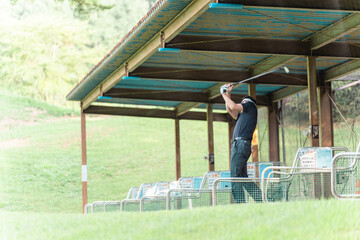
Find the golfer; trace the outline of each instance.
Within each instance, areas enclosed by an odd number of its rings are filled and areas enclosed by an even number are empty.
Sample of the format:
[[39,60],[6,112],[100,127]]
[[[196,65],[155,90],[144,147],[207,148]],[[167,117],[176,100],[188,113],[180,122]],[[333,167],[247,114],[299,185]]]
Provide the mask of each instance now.
[[[238,177],[247,178],[247,162],[251,154],[251,143],[253,134],[257,124],[257,117],[258,113],[255,99],[250,96],[246,96],[241,103],[236,104],[231,98],[231,92],[233,88],[233,84],[226,84],[220,88],[220,92],[225,101],[226,109],[229,114],[237,121],[234,129],[231,146],[230,172],[232,177]],[[261,202],[262,200],[260,188],[253,182],[232,182],[232,193],[236,203],[241,203],[245,202],[244,188],[256,202]]]

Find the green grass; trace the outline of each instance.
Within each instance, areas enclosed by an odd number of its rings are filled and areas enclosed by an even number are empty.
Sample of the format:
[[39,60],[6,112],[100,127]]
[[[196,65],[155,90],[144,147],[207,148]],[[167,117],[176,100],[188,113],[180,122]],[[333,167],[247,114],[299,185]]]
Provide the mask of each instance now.
[[[359,239],[359,226],[358,222],[360,206],[358,202],[336,201],[318,201],[271,204],[244,205],[165,212],[135,213],[113,213],[89,215],[85,216],[81,214],[81,162],[80,139],[80,119],[78,113],[73,114],[73,109],[54,106],[0,90],[1,113],[0,118],[0,239],[245,239]],[[87,123],[88,189],[89,202],[100,200],[119,200],[124,199],[129,188],[144,183],[175,179],[174,120],[126,117],[88,116]],[[207,154],[207,122],[195,121],[181,121],[181,168],[183,176],[199,176],[208,170],[208,163],[202,157]],[[228,170],[228,126],[224,123],[215,123],[215,170]],[[296,130],[289,130],[290,137],[294,137]],[[265,153],[261,161],[267,161]],[[260,130],[265,128],[263,121]],[[349,134],[344,129],[343,134]],[[294,154],[291,150],[288,155]]]
[[295,202],[272,204],[257,204],[230,206],[210,207],[188,210],[135,213],[128,212],[118,213],[105,213],[88,215],[57,213],[40,214],[36,213],[0,213],[0,217],[6,218],[6,222],[2,229],[3,238],[9,239],[322,239],[326,240],[333,239],[360,239],[360,224],[358,220],[360,216],[360,206],[359,202],[330,200],[326,201]]
[[[33,105],[29,104],[26,99],[18,96],[9,95],[1,97],[1,101],[7,114],[0,119],[10,123],[1,130],[0,143],[8,147],[2,147],[0,159],[2,165],[0,179],[0,207],[10,211],[57,212],[81,212],[81,175],[80,120],[79,116],[68,117],[70,109],[59,110],[56,118],[46,111],[53,106],[37,103]],[[89,116],[87,120],[88,191],[89,202],[97,200],[119,200],[125,198],[129,188],[140,185],[145,182],[170,181],[175,180],[175,172],[174,121],[157,119],[127,117]],[[202,157],[208,153],[206,131],[207,127],[206,122],[194,121],[181,121],[182,176],[202,176],[208,170],[208,163]],[[215,123],[215,141],[216,169],[221,170],[228,169],[227,123]],[[43,111],[36,115],[26,112],[30,105],[32,109],[42,109]]]

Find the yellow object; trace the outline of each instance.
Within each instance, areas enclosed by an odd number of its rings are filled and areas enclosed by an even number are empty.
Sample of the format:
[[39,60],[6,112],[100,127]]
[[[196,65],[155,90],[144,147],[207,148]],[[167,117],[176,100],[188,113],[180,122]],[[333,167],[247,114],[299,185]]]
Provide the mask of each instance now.
[[252,141],[252,145],[258,145],[258,129],[256,128],[253,135]]

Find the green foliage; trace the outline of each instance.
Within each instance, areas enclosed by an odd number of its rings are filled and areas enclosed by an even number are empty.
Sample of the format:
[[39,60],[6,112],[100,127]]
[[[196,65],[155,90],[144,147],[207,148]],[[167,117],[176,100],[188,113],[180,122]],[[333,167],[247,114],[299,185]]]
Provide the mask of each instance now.
[[[350,120],[351,124],[354,120],[355,122],[358,115],[359,115],[360,107],[360,86],[359,84],[354,86],[346,88],[339,90],[334,93],[334,99],[341,112],[345,118]],[[334,90],[339,89],[339,88],[352,82],[353,81],[336,81],[332,82],[332,89]],[[335,121],[340,122],[344,121],[343,120],[339,112],[336,108],[334,112],[334,117]]]
[[[132,0],[130,5],[130,1],[122,1],[114,2],[115,5],[112,9],[94,14],[90,17],[88,22],[89,26],[92,30],[90,34],[91,46],[95,47],[100,46],[105,46],[109,50],[113,48],[135,25],[145,15],[148,10],[148,5],[144,3],[144,0]],[[102,55],[106,55],[106,52],[103,52]]]
[[[124,1],[102,4],[95,0],[72,1],[62,0],[34,0],[30,1],[18,0],[13,5],[8,1],[0,3],[0,61],[0,79],[2,86],[26,96],[43,100],[56,105],[62,105],[66,103],[65,97],[76,84],[80,80],[100,61],[107,52],[111,50],[145,13],[149,8],[144,0]],[[74,5],[80,12],[85,11],[88,16],[88,20],[74,18],[73,9]],[[103,9],[110,5],[115,7],[105,11],[95,11],[95,9]]]
[[[7,36],[0,39],[0,76],[3,86],[20,93],[35,98],[39,98],[48,102],[64,104],[66,95],[75,84],[98,59],[100,49],[89,48],[87,25],[75,19],[63,17],[55,11],[48,10],[36,15],[23,16],[19,16],[20,19],[13,18],[8,22],[0,21],[0,35]],[[54,4],[54,6],[62,7],[60,5]],[[18,8],[22,3],[18,2]]]
[[[69,2],[72,8],[74,16],[80,19],[86,19],[90,17],[94,12],[97,12],[106,10],[111,9],[114,5],[103,4],[101,3],[97,0],[54,0],[57,2],[61,2],[61,3],[65,2]],[[17,5],[18,3],[22,1],[16,0],[10,0],[10,1],[13,6]]]

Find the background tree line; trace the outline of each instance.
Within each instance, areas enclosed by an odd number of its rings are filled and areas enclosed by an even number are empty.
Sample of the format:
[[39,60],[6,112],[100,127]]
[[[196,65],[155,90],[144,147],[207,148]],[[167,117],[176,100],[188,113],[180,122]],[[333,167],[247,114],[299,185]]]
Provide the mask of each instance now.
[[155,0],[110,1],[88,0],[4,0],[0,2],[0,77],[1,87],[9,89],[18,93],[59,105],[66,104],[65,96],[75,85],[78,81],[82,79],[91,68],[104,57],[146,13],[155,2]]

